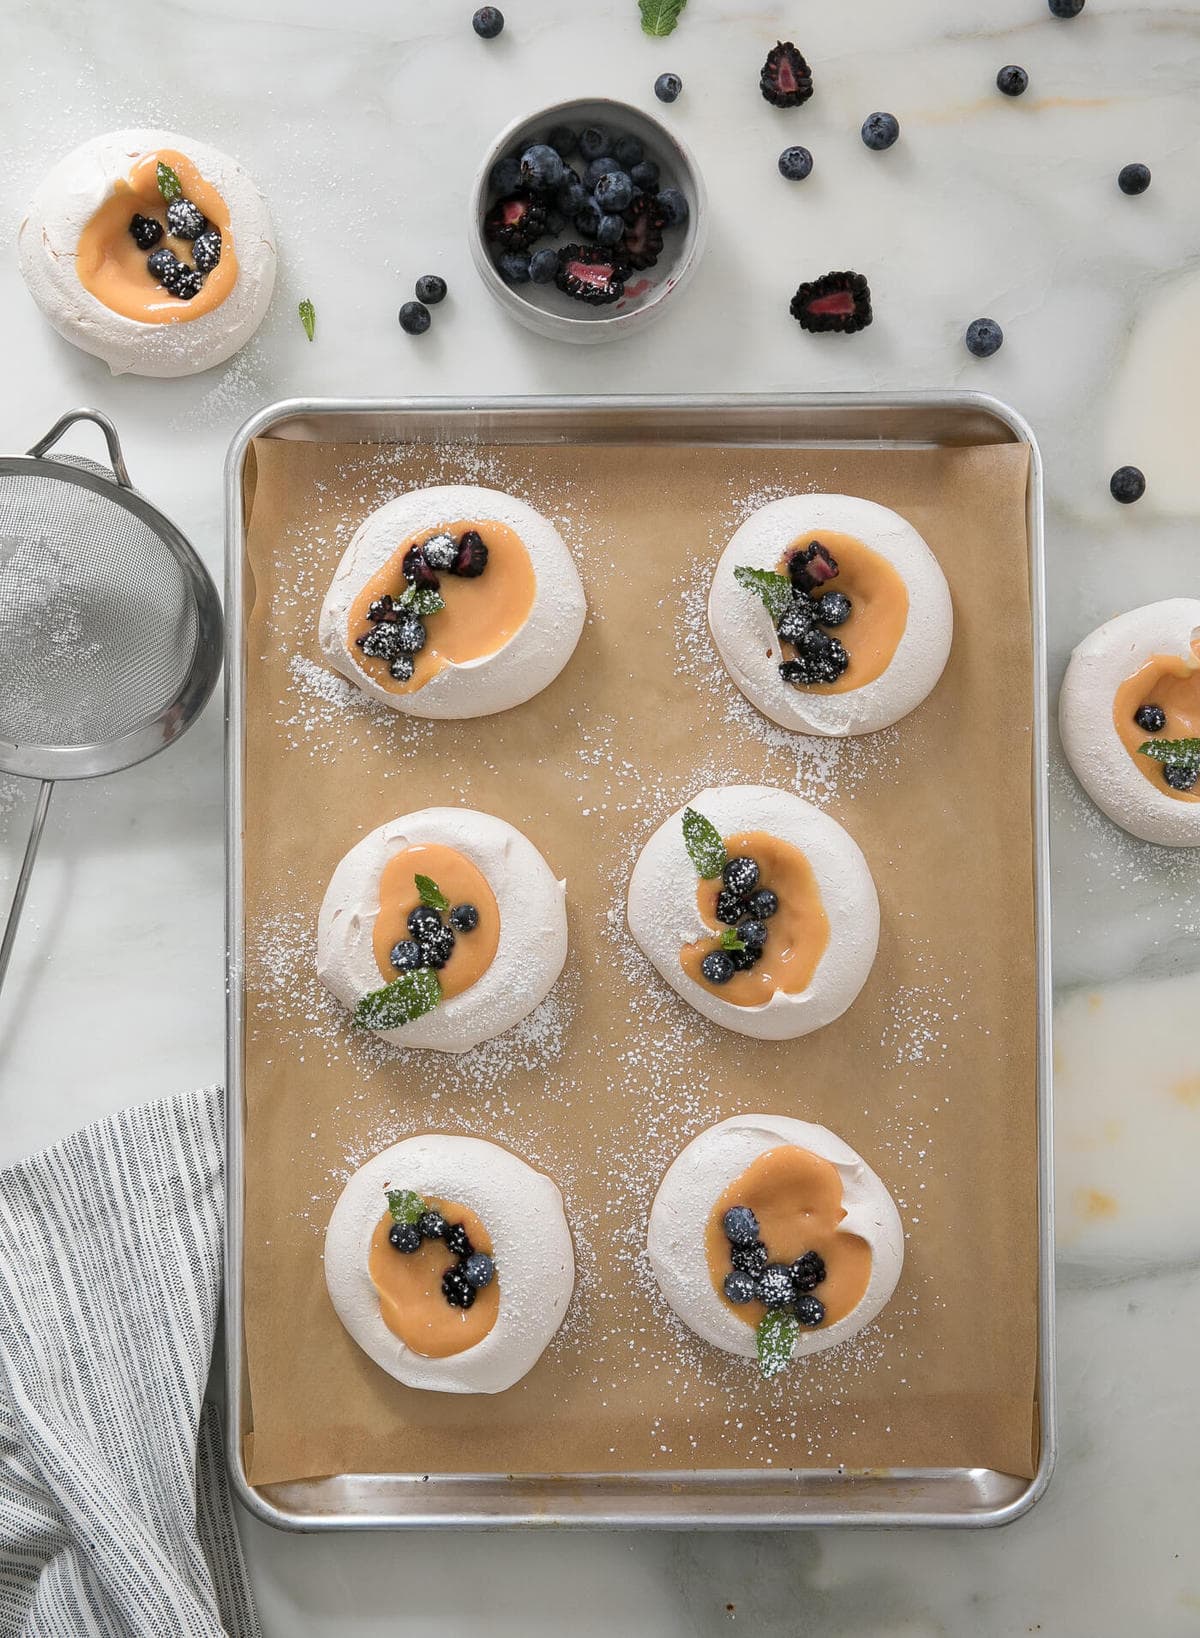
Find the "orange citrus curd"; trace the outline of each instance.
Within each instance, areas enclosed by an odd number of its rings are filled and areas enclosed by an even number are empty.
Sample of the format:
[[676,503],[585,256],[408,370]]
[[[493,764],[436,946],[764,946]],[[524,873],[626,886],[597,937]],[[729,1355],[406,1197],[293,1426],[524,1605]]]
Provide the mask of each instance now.
[[871,1269],[871,1247],[859,1236],[839,1229],[843,1216],[841,1178],[832,1162],[794,1145],[781,1145],[760,1155],[719,1197],[709,1218],[704,1242],[712,1284],[728,1307],[747,1324],[756,1328],[766,1311],[763,1303],[729,1304],[721,1286],[730,1269],[730,1248],[722,1227],[725,1212],[735,1205],[749,1206],[759,1221],[760,1236],[772,1263],[789,1264],[809,1250],[817,1252],[826,1264],[826,1276],[812,1294],[825,1306],[823,1325],[829,1325],[851,1313],[866,1293]]
[[[1113,720],[1119,737],[1140,771],[1162,794],[1182,802],[1200,801],[1200,783],[1191,791],[1176,791],[1163,778],[1163,764],[1153,758],[1138,754],[1138,747],[1147,741],[1200,737],[1200,655],[1190,658],[1154,654],[1136,673],[1121,684],[1114,697]],[[1155,735],[1138,727],[1134,719],[1136,712],[1145,704],[1157,704],[1166,714],[1166,726]]]
[[[407,537],[380,570],[367,583],[351,605],[346,642],[358,664],[385,690],[399,694],[416,692],[449,663],[461,664],[485,658],[499,651],[526,622],[536,594],[536,577],[528,552],[516,532],[500,522],[490,521],[454,521]],[[386,660],[364,655],[355,642],[373,628],[367,612],[372,603],[385,595],[399,596],[407,588],[402,566],[406,552],[437,534],[448,533],[457,539],[468,530],[476,530],[489,550],[485,573],[472,579],[440,572],[440,592],[445,601],[445,610],[426,618],[427,641],[414,657],[414,676],[406,683],[391,678]]]
[[[708,938],[683,947],[681,963],[688,976],[735,1005],[750,1007],[766,1004],[774,993],[798,994],[808,987],[829,939],[829,923],[811,864],[800,849],[766,832],[747,832],[724,839],[728,858],[751,856],[759,864],[759,886],[770,888],[780,900],[777,912],[766,922],[768,937],[763,956],[753,968],[737,973],[720,987],[709,985],[701,973],[702,960],[719,945]],[[701,918],[719,934],[723,925],[716,918],[716,903],[723,883],[720,877],[700,881],[696,897]]]
[[[388,1328],[414,1352],[435,1359],[455,1355],[479,1343],[491,1331],[499,1311],[499,1274],[477,1294],[474,1304],[466,1310],[449,1305],[441,1289],[441,1277],[456,1260],[441,1241],[425,1241],[415,1253],[404,1253],[391,1246],[388,1236],[394,1220],[386,1212],[373,1232],[367,1269],[380,1298],[380,1314]],[[426,1196],[427,1209],[440,1211],[449,1223],[462,1223],[474,1250],[491,1254],[494,1246],[482,1222],[469,1207],[439,1198]]]
[[453,905],[472,903],[479,912],[479,923],[472,932],[457,933],[453,953],[438,974],[443,1000],[462,993],[479,980],[492,962],[498,946],[500,927],[498,904],[488,882],[475,865],[457,850],[438,844],[419,844],[403,849],[387,862],[380,877],[380,908],[373,928],[373,948],[377,965],[386,982],[398,976],[389,958],[393,945],[410,937],[406,919],[421,901],[414,880],[417,873],[429,876]]
[[[192,321],[214,310],[230,295],[239,273],[231,232],[228,206],[215,188],[205,181],[186,156],[169,149],[140,156],[125,179],[120,179],[81,231],[76,253],[76,273],[84,287],[109,309],[126,318],[145,323],[177,323]],[[200,292],[189,302],[169,294],[147,269],[147,256],[160,247],[173,248],[180,261],[190,261],[190,244],[174,239],[165,232],[166,206],[157,183],[157,164],[160,160],[177,173],[185,195],[222,234],[221,261],[205,276]],[[155,218],[164,225],[164,237],[149,251],[138,248],[128,229],[134,213]]]
[[[855,537],[838,532],[823,530],[794,540],[777,566],[778,572],[787,575],[791,556],[817,542],[827,549],[838,565],[839,575],[821,590],[840,590],[851,598],[852,612],[843,625],[830,631],[844,645],[850,657],[846,671],[833,683],[805,685],[805,693],[830,694],[854,690],[878,678],[893,659],[907,622],[909,599],[905,582],[888,561]],[[783,645],[790,655],[790,645]]]

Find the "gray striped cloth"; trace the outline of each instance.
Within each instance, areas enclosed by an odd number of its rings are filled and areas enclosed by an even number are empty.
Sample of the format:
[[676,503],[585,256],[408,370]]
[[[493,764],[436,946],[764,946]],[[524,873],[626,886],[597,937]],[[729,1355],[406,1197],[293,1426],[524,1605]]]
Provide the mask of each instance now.
[[202,1403],[220,1304],[223,1213],[223,1098],[217,1088],[119,1113],[0,1173],[0,1636],[8,1638],[256,1638],[259,1630],[232,1515],[216,1409]]

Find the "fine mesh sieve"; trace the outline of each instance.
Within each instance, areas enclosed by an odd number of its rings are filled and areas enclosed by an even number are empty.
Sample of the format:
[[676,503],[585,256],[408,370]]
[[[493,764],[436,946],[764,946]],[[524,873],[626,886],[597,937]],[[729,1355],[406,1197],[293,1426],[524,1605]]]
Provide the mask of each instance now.
[[[33,823],[0,947],[0,985],[5,975],[54,781],[110,773],[142,761],[176,740],[195,719],[211,692],[220,669],[222,620],[216,588],[183,534],[132,487],[112,422],[99,412],[83,408],[63,416],[26,456],[0,457],[0,772],[41,781]],[[71,425],[85,419],[99,426],[106,440],[112,471],[79,457],[46,455]]]

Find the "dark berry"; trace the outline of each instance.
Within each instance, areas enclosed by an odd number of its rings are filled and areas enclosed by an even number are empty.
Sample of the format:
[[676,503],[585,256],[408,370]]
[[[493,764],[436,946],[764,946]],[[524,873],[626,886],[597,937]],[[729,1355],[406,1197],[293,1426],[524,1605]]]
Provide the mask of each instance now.
[[737,1305],[743,1305],[755,1300],[757,1293],[757,1285],[754,1277],[749,1274],[737,1271],[732,1271],[724,1277],[723,1292],[728,1301]]
[[1139,468],[1129,465],[1116,469],[1110,480],[1110,492],[1115,500],[1123,504],[1130,504],[1140,499],[1145,492],[1146,482],[1144,475]]
[[489,5],[477,10],[472,19],[473,29],[479,37],[490,40],[496,38],[504,29],[504,16],[497,7]]
[[445,1241],[447,1248],[455,1255],[464,1259],[472,1255],[474,1249],[464,1226],[460,1223],[451,1225],[447,1230]]
[[489,177],[489,181],[492,192],[502,196],[514,194],[519,188],[521,176],[520,158],[516,155],[506,155],[495,163]]
[[769,1309],[781,1309],[789,1306],[795,1301],[796,1295],[789,1267],[781,1264],[767,1266],[759,1278],[756,1295]]
[[565,160],[575,153],[578,147],[578,134],[572,129],[562,125],[551,130],[547,139],[550,146]]
[[607,214],[622,212],[631,202],[633,195],[633,184],[626,172],[619,170],[610,170],[599,177],[594,186],[594,195],[597,205]]
[[439,532],[423,542],[420,548],[426,563],[431,570],[445,572],[451,570],[458,551],[458,543],[450,533]]
[[987,358],[996,353],[1003,344],[1004,337],[1002,328],[997,322],[989,318],[977,318],[968,325],[964,338],[967,349],[974,357]]
[[154,278],[165,286],[171,281],[182,266],[172,251],[164,247],[153,252],[147,259],[147,269]]
[[812,1327],[819,1326],[825,1316],[825,1308],[823,1303],[815,1297],[810,1295],[802,1295],[796,1301],[794,1307],[794,1313],[801,1324]]
[[181,264],[165,286],[171,294],[182,300],[190,300],[200,293],[204,283],[201,276],[194,268]]
[[660,75],[654,83],[654,92],[658,100],[668,104],[673,103],[680,96],[683,86],[682,78],[675,73],[667,72]]
[[425,1240],[439,1240],[443,1238],[447,1229],[447,1221],[440,1212],[431,1209],[421,1214],[416,1225]]
[[660,181],[660,172],[658,164],[652,160],[644,159],[632,167],[629,174],[634,186],[643,192],[651,195],[657,192]]
[[797,145],[786,148],[779,156],[778,167],[781,176],[790,181],[798,181],[806,179],[813,169],[813,159],[810,151],[805,147]]
[[399,620],[384,620],[375,624],[369,633],[359,640],[359,645],[366,656],[391,662],[404,652],[399,641]]
[[591,305],[604,305],[617,301],[624,293],[627,266],[619,251],[609,251],[600,247],[590,248],[576,243],[563,247],[559,254],[558,288],[571,297]]
[[476,530],[467,530],[460,538],[454,562],[450,570],[454,575],[465,578],[476,578],[486,570],[488,559],[488,547]]
[[407,929],[412,938],[420,943],[431,933],[442,927],[441,917],[438,911],[430,906],[419,904],[409,913],[407,920]]
[[414,300],[405,302],[399,310],[398,319],[400,326],[407,334],[414,336],[423,334],[429,330],[431,323],[431,316],[428,309],[423,303]]
[[447,294],[447,283],[440,275],[423,275],[417,279],[415,286],[415,294],[418,300],[428,306],[435,305],[441,302]]
[[473,904],[463,903],[454,907],[451,911],[449,917],[450,924],[459,932],[467,933],[476,929],[479,923],[479,911]]
[[849,664],[849,655],[839,640],[815,628],[808,633],[797,647],[795,660],[786,662],[779,668],[784,680],[794,685],[813,684],[831,684],[844,674]]
[[996,77],[997,88],[1006,96],[1013,97],[1022,95],[1028,87],[1029,79],[1027,72],[1021,67],[1010,64],[1001,68]]
[[136,245],[143,250],[150,250],[162,237],[163,231],[162,224],[155,218],[148,217],[136,212],[129,223],[129,231]]
[[798,594],[793,600],[781,619],[777,629],[781,640],[797,645],[812,628],[816,620],[815,606],[807,594]]
[[722,873],[722,877],[725,887],[740,897],[744,897],[753,891],[757,886],[759,874],[758,866],[754,859],[747,857],[735,857],[727,862]]
[[766,924],[752,918],[745,918],[737,924],[737,933],[749,949],[762,949],[765,945],[768,934]]
[[1188,762],[1168,761],[1163,764],[1163,774],[1165,782],[1171,789],[1181,792],[1190,792],[1200,778],[1200,765]]
[[850,598],[840,591],[832,591],[813,601],[817,621],[823,626],[834,628],[844,624],[852,612],[852,604]]
[[398,942],[392,947],[389,958],[392,966],[399,972],[414,971],[422,965],[422,952],[419,943],[413,939],[406,939]]
[[616,172],[619,168],[616,160],[612,155],[606,154],[590,161],[586,166],[583,181],[588,190],[593,192],[602,177],[611,172]]
[[1151,171],[1144,163],[1136,162],[1125,165],[1118,174],[1118,185],[1123,193],[1133,196],[1139,195],[1147,190],[1151,182]]
[[389,594],[385,594],[370,604],[368,610],[368,619],[373,622],[388,621],[394,620],[398,611],[397,605]]
[[626,229],[623,215],[601,214],[595,233],[596,242],[601,246],[613,249],[624,241]]
[[415,666],[411,657],[407,654],[399,654],[389,662],[388,670],[392,679],[400,683],[406,683],[411,680],[415,673]]
[[715,913],[718,921],[730,926],[735,925],[745,912],[744,901],[739,894],[723,888],[718,894]]
[[445,1299],[451,1306],[466,1310],[472,1306],[476,1298],[476,1291],[467,1281],[465,1275],[456,1264],[449,1269],[442,1275],[441,1288]]
[[423,546],[417,544],[407,551],[402,561],[402,570],[405,580],[411,586],[432,590],[437,590],[440,584],[437,574],[428,559]]
[[166,220],[167,230],[172,236],[190,241],[197,239],[206,229],[207,223],[203,213],[191,202],[184,198],[176,198],[167,205]]
[[574,220],[588,201],[589,197],[583,182],[572,171],[568,171],[556,194],[556,205],[565,218]]
[[882,151],[891,147],[898,139],[900,132],[899,122],[894,115],[884,112],[876,112],[869,115],[863,123],[861,129],[861,137],[864,144],[871,150]]
[[733,1247],[730,1254],[731,1265],[735,1271],[747,1273],[757,1278],[767,1267],[769,1258],[766,1246],[757,1240],[749,1245],[738,1245]]
[[815,280],[801,283],[792,299],[789,310],[802,328],[814,333],[832,332],[855,333],[869,326],[873,319],[869,285],[864,275],[850,271],[828,273]]
[[1085,0],[1048,0],[1049,10],[1056,18],[1068,19],[1077,16],[1084,8]]
[[761,947],[747,946],[742,949],[730,950],[728,954],[736,972],[746,971],[752,969],[762,957],[763,952]]
[[416,1252],[422,1244],[422,1234],[415,1224],[397,1222],[392,1225],[389,1231],[389,1242],[396,1250],[408,1254]]
[[424,647],[427,637],[426,628],[418,616],[407,611],[402,613],[395,623],[396,631],[395,641],[401,653],[412,655],[418,652]]
[[733,1246],[751,1246],[757,1243],[760,1225],[752,1209],[746,1206],[737,1205],[728,1209],[723,1215],[722,1228],[727,1239]]
[[546,211],[544,204],[527,191],[519,190],[497,200],[490,208],[484,220],[484,233],[488,241],[507,251],[528,250],[545,233]]
[[1135,712],[1134,721],[1139,728],[1148,733],[1159,733],[1166,725],[1166,715],[1162,708],[1155,704],[1145,704]]
[[802,593],[812,592],[839,575],[839,567],[837,561],[819,541],[813,541],[805,550],[794,552],[788,562],[789,575],[796,590]]
[[472,1252],[465,1259],[462,1265],[462,1274],[468,1285],[475,1290],[482,1289],[491,1283],[495,1272],[494,1262],[491,1256],[482,1252]]
[[454,950],[456,939],[452,928],[439,923],[436,928],[431,927],[423,930],[419,937],[423,964],[435,970],[441,970],[449,960]]
[[640,163],[644,156],[644,147],[642,141],[635,135],[627,134],[619,137],[614,145],[614,155],[623,171],[627,173],[636,165]]
[[714,950],[704,957],[701,966],[701,974],[707,982],[717,985],[724,985],[734,976],[735,966],[730,953],[720,950]]
[[633,199],[631,205],[624,211],[623,222],[622,250],[631,267],[642,270],[655,265],[663,248],[663,232],[665,219],[655,200],[646,194]]
[[557,275],[558,265],[558,255],[555,249],[548,247],[543,247],[534,252],[529,261],[530,280],[537,284],[553,283]]
[[550,192],[557,188],[564,175],[563,160],[554,148],[547,144],[533,144],[521,156],[521,175],[522,185],[529,190],[540,192]]
[[760,74],[760,87],[763,97],[775,107],[784,108],[799,106],[813,95],[812,75],[808,65],[792,42],[780,42],[768,55]]
[[669,187],[659,192],[655,201],[663,216],[667,227],[681,227],[688,221],[690,210],[686,196],[677,187]]
[[609,152],[610,140],[606,131],[599,127],[587,127],[581,131],[578,140],[578,147],[581,158],[586,162],[592,162]]
[[220,230],[214,227],[209,227],[196,238],[193,248],[193,256],[196,268],[202,273],[209,273],[219,264],[222,252],[222,240]]
[[585,239],[596,240],[603,214],[593,199],[587,197],[575,217],[575,228]]
[[809,1293],[826,1278],[826,1269],[823,1259],[815,1251],[808,1251],[794,1261],[790,1270],[794,1287],[798,1293]]
[[531,273],[529,255],[520,252],[506,251],[499,257],[497,265],[503,279],[509,284],[518,285],[530,282]]
[[776,913],[779,907],[779,901],[777,895],[769,889],[761,888],[753,894],[748,902],[748,910],[757,920],[762,921],[768,919]]

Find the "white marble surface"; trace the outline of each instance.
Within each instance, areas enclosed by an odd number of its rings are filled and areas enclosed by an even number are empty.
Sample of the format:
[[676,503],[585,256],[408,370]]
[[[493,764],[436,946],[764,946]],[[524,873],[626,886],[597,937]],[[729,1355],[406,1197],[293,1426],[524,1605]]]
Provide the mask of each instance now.
[[[215,571],[221,562],[221,460],[232,430],[257,405],[288,394],[983,387],[1015,403],[1035,424],[1047,461],[1052,683],[1077,637],[1119,607],[1194,590],[1200,486],[1194,380],[1200,352],[1196,174],[1200,159],[1200,7],[1195,0],[1091,0],[1077,21],[1055,22],[1041,0],[905,0],[818,7],[694,0],[672,41],[643,40],[631,0],[507,0],[508,31],[490,47],[469,32],[470,0],[0,0],[7,69],[0,84],[0,324],[5,362],[0,449],[23,450],[69,405],[92,401],[117,419],[135,480],[180,521]],[[1099,819],[1057,766],[1054,789],[1062,1463],[1047,1500],[1025,1520],[998,1535],[862,1534],[293,1539],[249,1523],[245,1532],[269,1634],[449,1633],[710,1635],[734,1626],[763,1635],[1106,1634],[1200,1632],[1195,1394],[1200,1356],[1196,1167],[1200,1157],[1196,858],[1133,844]],[[0,1160],[16,1156],[117,1105],[219,1077],[222,1051],[220,720],[215,708],[170,757],[104,783],[59,791],[0,1017]],[[20,287],[12,240],[24,195],[57,154],[95,131],[154,122],[213,139],[242,158],[270,196],[280,233],[283,277],[262,336],[228,367],[184,383],[113,379],[44,325]],[[632,345],[583,352],[539,341],[499,320],[476,283],[463,236],[463,204],[476,153],[508,117],[563,95],[596,91],[648,102],[654,76],[669,67],[687,84],[670,117],[698,153],[714,199],[710,252],[675,313]],[[870,274],[877,323],[858,338],[805,338],[784,314],[798,278],[847,265]],[[775,114],[754,91],[765,48],[793,35],[814,64],[820,92],[798,115]],[[415,275],[441,270],[453,288],[431,334],[414,344],[394,324]],[[1009,339],[993,361],[973,362],[958,337],[978,313],[1000,319]],[[28,811],[27,793],[0,786],[3,861],[10,877]],[[860,146],[856,127],[875,107],[896,111],[902,143],[881,157]],[[1125,460],[1144,466],[1150,491],[1134,509],[1110,502],[1106,475]],[[809,183],[783,184],[773,160],[794,139],[817,156]],[[1119,195],[1114,172],[1132,158],[1152,165],[1155,184],[1140,200]],[[1013,60],[1030,70],[1031,92],[1015,103],[992,91],[995,69]],[[309,347],[294,316],[300,295],[316,301],[320,341]]]

